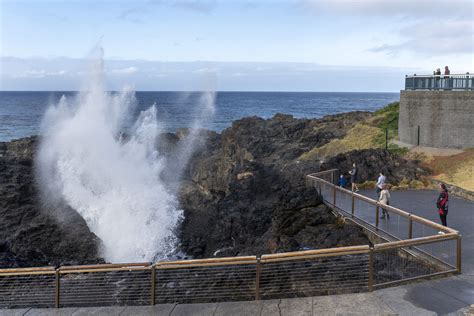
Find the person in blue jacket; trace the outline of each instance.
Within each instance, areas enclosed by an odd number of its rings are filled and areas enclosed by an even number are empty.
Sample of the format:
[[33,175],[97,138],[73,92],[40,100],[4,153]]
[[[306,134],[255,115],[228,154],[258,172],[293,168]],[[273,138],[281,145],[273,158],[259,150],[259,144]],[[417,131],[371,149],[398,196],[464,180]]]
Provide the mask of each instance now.
[[343,174],[341,174],[338,181],[338,185],[342,188],[345,188],[347,184],[347,181]]

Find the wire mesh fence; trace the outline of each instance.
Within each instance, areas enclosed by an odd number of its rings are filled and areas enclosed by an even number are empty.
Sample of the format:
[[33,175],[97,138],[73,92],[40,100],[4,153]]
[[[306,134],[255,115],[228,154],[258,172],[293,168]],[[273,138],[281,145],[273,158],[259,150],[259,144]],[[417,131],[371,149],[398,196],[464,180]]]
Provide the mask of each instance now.
[[130,270],[104,271],[85,270],[65,271],[61,273],[59,297],[60,297],[60,306],[76,307],[81,306],[99,306],[122,305],[146,305],[150,303],[150,298],[151,294],[150,290],[151,278],[150,268],[130,268]]
[[[322,173],[323,180],[316,174],[308,176],[307,183],[315,187],[321,193],[326,204],[357,223],[378,235],[382,241],[370,245],[324,249],[265,255],[260,258],[253,256],[162,262],[152,265],[148,263],[114,264],[52,268],[0,269],[0,308],[24,307],[57,307],[123,305],[142,305],[160,303],[190,303],[280,298],[361,292],[423,277],[429,277],[461,271],[461,252],[459,232],[390,206],[381,205],[376,201],[334,185],[337,173],[336,169]],[[381,218],[386,210],[386,218]]]
[[255,299],[256,293],[256,256],[245,263],[237,263],[231,264],[223,262],[217,265],[189,266],[177,267],[171,268],[167,266],[159,267],[156,272],[156,283],[155,302],[160,303],[182,303],[227,301],[244,300],[251,300]]
[[389,248],[374,252],[374,285],[381,285],[392,282],[415,278],[415,277],[426,276],[440,271],[436,267],[429,264],[411,253],[409,249],[401,248]]
[[368,261],[368,246],[364,253],[358,254],[347,254],[328,257],[324,257],[295,260],[274,261],[270,260],[263,263],[261,268],[260,287],[260,298],[267,299],[323,295],[349,293],[367,291],[368,287],[369,268]]
[[0,275],[0,308],[18,308],[27,306],[46,307],[54,307],[55,297],[56,280],[54,268],[52,271],[40,273],[42,272],[35,273],[25,272],[25,274],[4,275]]
[[[327,175],[334,170],[324,171],[324,178],[319,178],[319,174],[308,175],[316,180],[317,186],[322,188],[323,199],[327,205],[336,209],[344,216],[350,217],[357,223],[367,228],[386,241],[380,245],[401,240],[412,240],[416,242],[416,246],[405,248],[399,245],[389,248],[380,248],[374,254],[374,276],[376,283],[383,284],[424,276],[435,275],[440,273],[457,271],[459,274],[461,266],[460,236],[458,232],[391,206],[379,203],[375,200],[338,187],[325,179],[334,179],[334,176]],[[438,236],[434,241],[433,236]]]
[[426,259],[429,260],[430,264],[437,265],[442,267],[446,270],[453,269],[457,269],[457,241],[456,237],[451,239],[443,239],[436,242],[417,245],[414,249],[419,252],[422,256],[426,256]]

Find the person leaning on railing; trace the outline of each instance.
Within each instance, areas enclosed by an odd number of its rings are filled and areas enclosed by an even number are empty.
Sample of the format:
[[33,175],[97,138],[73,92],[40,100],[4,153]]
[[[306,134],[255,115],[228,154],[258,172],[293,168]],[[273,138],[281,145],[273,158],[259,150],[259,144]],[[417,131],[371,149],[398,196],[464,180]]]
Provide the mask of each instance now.
[[450,72],[449,67],[447,66],[445,66],[444,76],[446,77],[447,75],[449,78]]

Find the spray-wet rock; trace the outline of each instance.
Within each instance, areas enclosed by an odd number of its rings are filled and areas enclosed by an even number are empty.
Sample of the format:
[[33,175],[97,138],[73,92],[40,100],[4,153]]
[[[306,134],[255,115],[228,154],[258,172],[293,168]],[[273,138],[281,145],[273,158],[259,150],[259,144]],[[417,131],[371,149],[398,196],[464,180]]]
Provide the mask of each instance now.
[[73,210],[63,205],[44,205],[41,201],[35,182],[34,171],[34,155],[38,141],[35,137],[0,143],[0,206],[0,267],[37,266],[65,264],[79,264],[103,262],[98,253],[98,246],[99,242],[96,236],[90,232],[84,220]]

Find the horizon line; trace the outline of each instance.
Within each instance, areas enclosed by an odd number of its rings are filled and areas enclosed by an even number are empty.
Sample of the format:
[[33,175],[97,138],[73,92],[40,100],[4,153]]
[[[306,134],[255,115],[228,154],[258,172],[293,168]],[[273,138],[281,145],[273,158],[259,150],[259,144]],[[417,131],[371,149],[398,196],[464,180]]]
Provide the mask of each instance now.
[[[394,92],[396,91],[313,91],[303,90],[299,91],[291,90],[134,90],[134,92],[178,92],[176,93],[185,92],[213,92],[220,93],[225,92],[242,92],[249,93],[253,92],[258,93],[266,93],[270,92],[275,93],[377,93],[384,94],[389,93],[393,94],[400,93],[400,91]],[[0,93],[5,92],[83,92],[80,90],[0,90]],[[119,92],[122,90],[108,90],[105,92]]]

